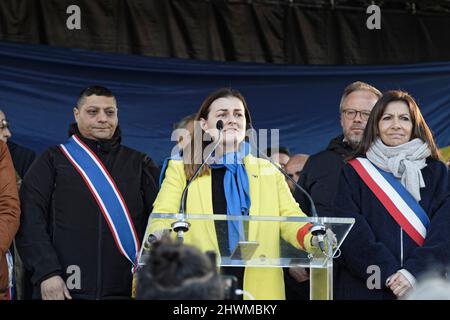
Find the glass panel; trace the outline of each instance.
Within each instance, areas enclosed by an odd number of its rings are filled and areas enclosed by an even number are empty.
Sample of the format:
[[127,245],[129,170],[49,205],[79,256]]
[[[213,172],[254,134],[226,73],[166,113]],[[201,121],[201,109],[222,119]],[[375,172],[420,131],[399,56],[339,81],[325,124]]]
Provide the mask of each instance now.
[[[152,213],[150,219],[150,226],[151,230],[171,229],[171,225],[177,221],[185,221],[189,223],[189,230],[183,233],[184,242],[198,247],[204,251],[214,250],[217,254],[219,266],[226,266],[279,267],[298,266],[317,268],[327,268],[329,258],[334,255],[346,237],[354,222],[353,218],[342,218],[322,217],[318,218],[300,217],[252,216],[237,216],[210,214],[189,214],[185,215],[173,214],[162,214]],[[337,243],[334,247],[326,245],[327,253],[325,256],[318,248],[309,253],[299,249],[299,244],[297,240],[297,231],[306,223],[322,223],[336,234]],[[238,236],[236,245],[230,245],[229,230],[233,226],[237,232]],[[172,233],[175,238],[175,232]]]

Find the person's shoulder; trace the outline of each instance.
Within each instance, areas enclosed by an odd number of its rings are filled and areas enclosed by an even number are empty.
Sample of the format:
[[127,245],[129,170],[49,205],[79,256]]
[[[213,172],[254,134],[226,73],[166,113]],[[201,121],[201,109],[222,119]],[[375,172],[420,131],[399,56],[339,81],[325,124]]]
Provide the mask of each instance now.
[[443,174],[447,172],[448,172],[448,168],[445,163],[439,160],[434,159],[430,157],[426,159],[426,161],[427,167],[424,167],[432,171],[434,173]]
[[311,162],[318,161],[325,159],[329,159],[331,157],[342,158],[338,154],[330,150],[326,149],[324,150],[322,150],[312,155],[308,158],[308,161],[313,161]]
[[34,162],[43,163],[43,162],[48,163],[53,163],[55,158],[57,158],[60,156],[64,156],[63,152],[61,150],[60,146],[55,145],[47,148],[35,158]]
[[429,157],[426,160],[426,162],[428,166],[439,167],[446,167],[445,163],[443,161],[434,159],[435,158]]
[[346,148],[344,143],[342,141],[343,137],[344,136],[340,135],[331,140],[326,148],[310,156],[308,160],[311,164],[317,161],[328,161],[332,158],[339,160],[343,159],[342,158],[343,150]]
[[168,162],[168,166],[179,168],[184,168],[184,163],[182,159],[169,159]]
[[307,160],[305,164],[303,169],[303,173],[307,174],[324,170],[328,172],[336,170],[336,168],[340,168],[344,165],[345,161],[343,157],[337,153],[330,150],[323,150],[319,152],[310,156]]
[[272,165],[270,161],[266,159],[254,156],[255,155],[250,154],[246,156],[245,159],[248,162],[253,162],[256,164],[266,166],[270,166]]
[[167,159],[167,164],[163,167],[161,172],[160,183],[162,183],[162,180],[168,176],[175,177],[177,177],[184,181],[187,181],[186,176],[184,164],[183,160],[179,159]]
[[35,174],[41,175],[46,171],[42,171],[44,168],[48,168],[53,169],[57,167],[57,166],[65,161],[69,161],[64,154],[60,147],[55,145],[47,148],[43,152],[38,155],[30,166],[27,170],[28,174],[31,170]]
[[284,180],[283,174],[276,168],[276,164],[274,164],[268,160],[263,158],[259,158],[250,154],[244,158],[244,163],[246,171],[250,175],[254,175],[268,178],[271,177],[277,177]]
[[122,144],[120,144],[119,148],[124,151],[131,154],[135,154],[143,156],[147,155],[145,153],[138,150]]
[[167,163],[165,167],[166,169],[163,171],[170,171],[168,172],[174,171],[180,174],[184,175],[184,163],[182,159],[167,159]]
[[124,152],[125,156],[127,156],[127,157],[131,155],[138,156],[136,157],[140,158],[146,163],[153,166],[156,166],[156,164],[150,156],[144,152],[138,150],[127,146],[122,144],[121,143],[120,147]]
[[351,163],[352,162],[357,161],[357,159],[368,159],[364,156],[360,155],[358,156],[347,160],[343,160],[344,163],[341,172],[348,178],[355,178],[359,179],[359,176],[355,168]]
[[447,193],[449,189],[450,185],[449,186],[450,180],[450,171],[446,165],[446,164],[439,160],[428,158],[426,161],[427,166],[422,169],[423,178],[427,181],[426,184],[429,183],[436,186],[433,188],[432,186],[433,194],[433,198],[439,199],[437,193],[442,192]]
[[36,152],[33,150],[22,145],[16,143],[12,141],[8,140],[7,144],[9,148],[11,153],[14,152],[16,152],[26,156],[32,157],[36,157]]
[[244,163],[246,167],[251,166],[255,166],[262,169],[273,168],[273,165],[269,160],[262,158],[257,157],[251,154],[248,154],[244,159]]
[[60,145],[55,145],[50,147],[49,147],[42,152],[38,158],[52,157],[56,154],[62,154],[61,148]]

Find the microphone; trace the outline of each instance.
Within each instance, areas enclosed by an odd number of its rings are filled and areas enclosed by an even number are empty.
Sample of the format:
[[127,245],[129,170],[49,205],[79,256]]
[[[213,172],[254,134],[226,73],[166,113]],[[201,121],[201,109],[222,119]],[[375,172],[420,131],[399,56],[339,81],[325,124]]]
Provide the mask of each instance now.
[[218,138],[213,147],[206,158],[202,162],[195,172],[193,176],[189,179],[183,191],[180,204],[179,213],[182,217],[171,225],[173,230],[177,233],[177,238],[180,243],[182,243],[184,238],[184,232],[188,232],[190,225],[185,219],[185,212],[187,191],[189,187],[193,181],[199,174],[204,166],[210,158],[214,152],[221,141],[224,124],[222,120],[217,120],[216,127],[219,133]]
[[219,134],[220,133],[224,126],[224,124],[222,120],[218,120],[216,124],[216,128],[219,130]]
[[[262,155],[264,159],[268,160],[271,164],[289,180],[304,194],[305,194],[310,203],[311,211],[312,216],[318,219],[319,217],[313,200],[309,193],[302,187],[291,177],[289,175],[282,167],[278,165],[268,156],[264,152],[260,151],[258,147],[255,143],[251,143],[257,150],[258,154]],[[317,236],[318,242],[319,247],[322,252],[325,253],[324,236],[326,233],[326,227],[321,223],[314,223],[311,229],[311,233],[313,236]],[[249,126],[252,129],[254,129],[250,123]]]

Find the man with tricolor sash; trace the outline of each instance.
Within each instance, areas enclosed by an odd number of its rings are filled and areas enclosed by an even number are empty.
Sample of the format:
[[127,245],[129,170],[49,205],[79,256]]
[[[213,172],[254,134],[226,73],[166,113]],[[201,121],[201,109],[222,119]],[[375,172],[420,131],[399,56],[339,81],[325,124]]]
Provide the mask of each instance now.
[[158,168],[148,156],[121,144],[121,132],[118,126],[118,110],[116,100],[111,91],[103,87],[95,86],[83,89],[73,110],[76,122],[70,126],[68,140],[63,144],[48,149],[36,160],[23,181],[20,193],[23,214],[17,238],[17,247],[25,265],[31,270],[34,287],[33,298],[48,300],[79,299],[110,299],[131,297],[132,276],[140,243],[157,191]]

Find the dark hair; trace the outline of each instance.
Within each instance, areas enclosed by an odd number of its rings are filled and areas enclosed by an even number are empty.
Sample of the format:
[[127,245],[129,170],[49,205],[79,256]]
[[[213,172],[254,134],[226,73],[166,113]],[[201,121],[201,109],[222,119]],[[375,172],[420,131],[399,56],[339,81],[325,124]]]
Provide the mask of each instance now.
[[[210,107],[212,103],[216,100],[220,98],[233,97],[238,98],[242,103],[244,107],[247,126],[248,129],[251,126],[252,122],[250,114],[248,109],[247,104],[242,94],[237,90],[230,88],[221,88],[211,93],[206,97],[196,115],[194,121],[194,131],[196,130],[195,126],[199,126],[200,119],[207,119],[208,117]],[[206,147],[210,142],[202,144],[201,152],[196,152],[194,143],[195,135],[192,131],[190,143],[186,147],[186,151],[188,151],[183,153],[189,158],[190,162],[184,165],[184,167],[187,180],[192,177],[194,173],[200,165],[199,162],[202,162],[196,157],[202,157],[203,152]],[[205,165],[202,169],[199,175],[200,176],[204,174],[209,171],[209,166]]]
[[[278,153],[288,155],[286,156],[291,156],[290,151],[288,147],[280,146],[278,149]],[[266,149],[265,154],[270,157],[271,157],[275,148],[270,148],[270,147]]]
[[160,241],[153,243],[148,256],[143,267],[137,272],[136,295],[136,299],[146,299],[167,300],[176,299],[199,300],[216,300],[223,299],[224,295],[222,283],[215,264],[215,256],[212,258],[203,253],[195,247],[178,243],[174,243],[169,239],[165,239]]
[[351,157],[352,158],[366,153],[379,135],[378,124],[388,104],[392,102],[399,101],[405,102],[409,109],[413,126],[411,137],[411,140],[417,138],[418,138],[427,143],[431,151],[431,157],[434,159],[439,160],[439,151],[436,145],[431,131],[426,123],[414,98],[406,92],[399,90],[386,91],[375,105],[370,114],[361,142],[355,152]]
[[112,91],[105,87],[96,85],[95,86],[91,86],[86,88],[82,90],[78,97],[76,105],[77,108],[80,108],[84,103],[85,98],[92,95],[102,96],[115,98],[112,92]]

